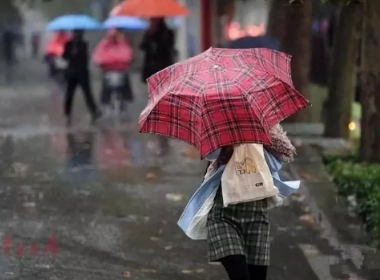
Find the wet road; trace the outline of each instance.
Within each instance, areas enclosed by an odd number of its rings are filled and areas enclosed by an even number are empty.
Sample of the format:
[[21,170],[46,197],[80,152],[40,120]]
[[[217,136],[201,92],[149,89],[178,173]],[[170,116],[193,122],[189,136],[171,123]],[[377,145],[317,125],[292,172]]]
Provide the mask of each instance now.
[[[147,92],[136,75],[133,79],[135,101],[129,108],[129,121],[104,120],[95,127],[90,126],[81,95],[77,94],[75,126],[67,131],[61,114],[62,89],[46,79],[44,69],[39,61],[25,63],[24,68],[15,71],[20,83],[9,88],[0,87],[0,232],[3,247],[0,253],[0,279],[71,279],[155,279],[159,280],[180,279],[203,279],[218,280],[227,278],[221,266],[208,264],[205,242],[192,242],[181,232],[176,223],[188,199],[199,185],[205,167],[187,145],[177,141],[171,141],[168,154],[160,155],[160,140],[155,136],[137,134],[137,121],[139,113],[146,104]],[[332,266],[336,267],[339,254],[330,248],[320,229],[316,228],[296,197],[283,207],[272,211],[272,263],[269,280],[284,280],[349,279],[349,275],[340,269],[331,270]],[[285,169],[282,176],[291,177]],[[96,80],[93,87],[98,90],[99,86]]]

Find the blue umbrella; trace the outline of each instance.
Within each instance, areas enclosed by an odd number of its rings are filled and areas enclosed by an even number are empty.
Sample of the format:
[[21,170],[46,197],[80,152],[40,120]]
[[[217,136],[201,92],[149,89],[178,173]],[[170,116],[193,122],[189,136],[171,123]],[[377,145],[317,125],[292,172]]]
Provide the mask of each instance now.
[[88,16],[84,15],[64,15],[66,16],[61,16],[55,19],[48,24],[47,29],[51,31],[64,30],[70,30],[68,31],[77,30],[94,30],[102,28],[98,21]]
[[278,50],[279,48],[279,41],[274,38],[267,36],[259,36],[257,37],[243,37],[233,41],[229,43],[227,47],[229,48],[236,49],[257,48],[266,48],[274,50]]
[[167,22],[169,27],[173,29],[179,29],[181,27],[183,20],[183,18],[181,17],[175,17],[171,18],[167,18]]
[[118,16],[116,17],[111,17],[106,20],[103,25],[105,29],[119,28],[123,29],[136,30],[144,30],[148,28],[148,23],[145,21],[141,19],[136,17],[122,16]]

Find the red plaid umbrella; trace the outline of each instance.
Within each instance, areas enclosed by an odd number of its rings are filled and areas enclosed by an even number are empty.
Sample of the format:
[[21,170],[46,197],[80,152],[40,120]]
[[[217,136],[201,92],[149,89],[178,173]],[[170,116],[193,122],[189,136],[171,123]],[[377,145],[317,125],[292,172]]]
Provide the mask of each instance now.
[[199,149],[202,157],[222,146],[243,143],[260,143],[271,146],[269,134],[270,128],[287,117],[310,105],[303,95],[296,91],[292,82],[290,71],[290,56],[280,52],[267,49],[221,49],[211,48],[202,54],[171,66],[157,73],[148,79],[149,91],[150,96],[147,107],[142,112],[140,118],[140,132],[159,134],[172,137],[188,142]]

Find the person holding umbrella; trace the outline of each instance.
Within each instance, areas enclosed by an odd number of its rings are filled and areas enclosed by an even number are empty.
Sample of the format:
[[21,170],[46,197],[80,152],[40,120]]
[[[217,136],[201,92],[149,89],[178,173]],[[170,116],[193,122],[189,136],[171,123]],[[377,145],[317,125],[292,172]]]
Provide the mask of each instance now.
[[148,18],[150,19],[150,25],[143,38],[140,48],[145,54],[144,65],[141,77],[143,82],[145,83],[147,78],[159,71],[169,66],[174,63],[175,43],[174,32],[168,28],[165,22],[165,17],[186,16],[189,12],[182,4],[174,0],[126,0],[115,7],[111,12],[111,16],[128,16]]
[[[104,28],[108,30],[106,35],[97,46],[93,55],[94,62],[103,70],[103,85],[101,95],[101,104],[110,112],[114,109],[120,109],[120,114],[126,114],[126,101],[131,102],[133,99],[133,95],[128,70],[133,58],[133,50],[128,41],[127,37],[123,32],[123,30],[135,31],[140,30],[145,30],[148,25],[144,20],[134,17],[122,16],[124,17],[109,17],[103,24]],[[115,99],[119,101],[118,108],[115,107],[112,101]],[[117,98],[112,98],[114,96]]]
[[[139,122],[140,132],[160,134],[184,141],[198,148],[202,159],[212,160],[202,185],[193,196],[184,212],[193,210],[195,205],[205,215],[206,223],[202,224],[205,234],[208,244],[210,262],[222,262],[231,280],[265,280],[269,263],[269,230],[268,209],[281,204],[281,196],[288,196],[298,188],[281,181],[277,173],[283,162],[292,160],[295,150],[278,123],[288,117],[309,106],[310,102],[294,88],[290,72],[290,56],[270,49],[219,49],[211,48],[205,52],[160,71],[148,79],[150,98],[147,107],[142,111]],[[270,186],[273,192],[262,198],[239,201],[235,204],[225,205],[224,195],[226,184],[239,183],[233,187],[241,191],[263,189],[266,195],[265,187]],[[224,180],[224,175],[258,174],[257,170],[266,168],[265,183],[252,184],[247,188],[238,180]],[[256,159],[243,154],[237,162],[237,151],[257,147],[257,156],[260,148],[260,165],[248,165],[247,160]],[[213,187],[205,190],[215,193],[208,212],[204,211],[202,201],[204,194],[202,186]],[[178,224],[185,231],[192,217],[184,214]]]
[[88,44],[84,39],[84,30],[93,30],[100,29],[100,24],[94,19],[85,15],[65,15],[57,18],[48,24],[47,29],[50,31],[55,31],[62,30],[73,31],[72,38],[65,45],[62,57],[67,63],[66,75],[67,85],[64,106],[64,111],[68,125],[70,125],[72,121],[72,109],[75,91],[78,85],[82,88],[87,106],[94,122],[102,115],[96,104],[92,93],[90,80]]

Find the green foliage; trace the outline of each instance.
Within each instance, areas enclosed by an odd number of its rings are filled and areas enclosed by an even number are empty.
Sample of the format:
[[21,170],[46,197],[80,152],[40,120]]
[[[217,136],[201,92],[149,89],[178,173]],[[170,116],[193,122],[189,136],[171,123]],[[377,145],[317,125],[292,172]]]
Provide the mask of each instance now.
[[376,241],[380,241],[380,164],[367,164],[359,163],[356,156],[351,156],[346,158],[331,157],[326,160],[328,170],[333,177],[340,194],[346,196],[350,196],[354,195],[356,197],[358,214],[363,218],[368,230],[375,239]]

